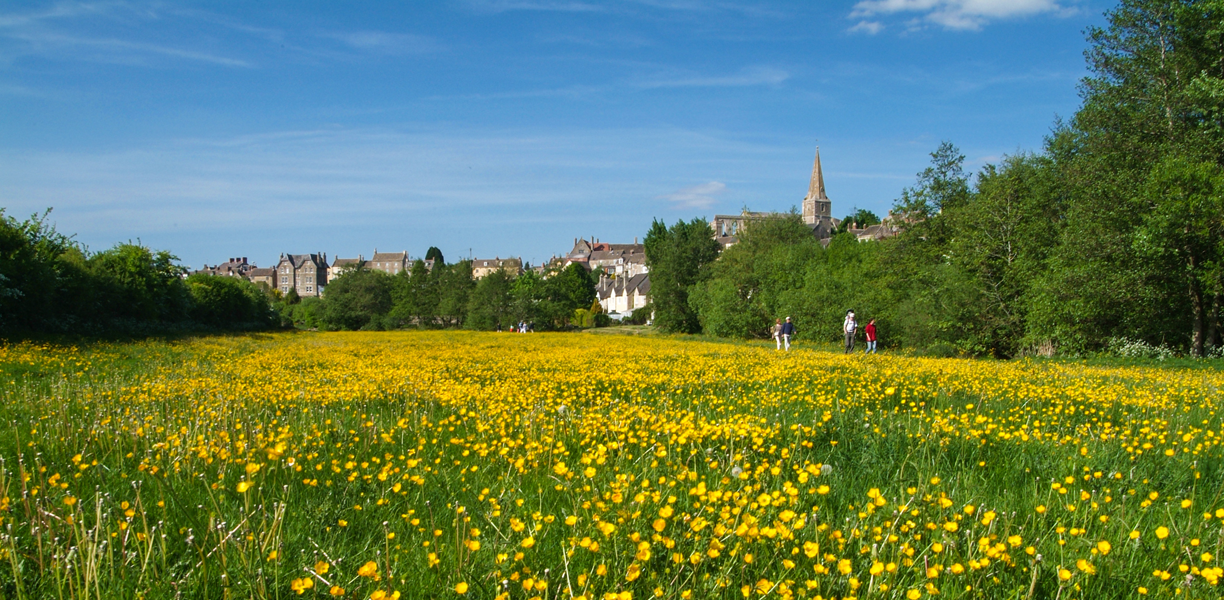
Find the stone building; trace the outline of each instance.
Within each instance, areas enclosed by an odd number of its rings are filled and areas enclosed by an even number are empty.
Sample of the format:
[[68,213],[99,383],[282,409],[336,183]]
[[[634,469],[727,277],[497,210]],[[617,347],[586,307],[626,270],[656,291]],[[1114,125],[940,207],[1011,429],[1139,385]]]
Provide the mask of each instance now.
[[350,270],[363,267],[372,270],[381,271],[393,276],[404,271],[411,271],[411,262],[407,251],[392,253],[380,253],[376,248],[373,255],[368,261],[361,253],[357,258],[334,258],[330,267],[329,276],[333,279]]
[[270,289],[277,289],[276,280],[277,269],[273,268],[253,268],[248,271],[246,275],[247,279],[258,285],[262,284],[267,286]]
[[510,258],[504,259],[497,258],[493,259],[472,259],[472,278],[478,280],[498,270],[504,270],[513,277],[516,277],[523,272],[523,264],[521,258]]
[[329,268],[329,278],[334,279],[339,277],[349,270],[360,268],[365,262],[364,256],[359,254],[358,258],[343,258],[335,257]]
[[325,253],[313,254],[282,254],[276,268],[277,288],[282,294],[286,294],[291,290],[295,290],[300,297],[319,297],[327,283],[329,269]]
[[393,253],[379,252],[376,248],[371,259],[367,261],[365,266],[373,270],[378,270],[393,276],[403,271],[409,271],[411,268],[411,262],[407,251]]
[[225,262],[211,267],[205,264],[202,269],[194,272],[218,276],[246,277],[248,273],[257,267],[252,263],[248,262],[247,257],[239,257],[235,258],[230,258]]
[[[832,217],[831,202],[826,193],[819,148],[817,148],[807,194],[802,201],[801,217],[803,221],[812,231],[814,237],[826,244],[831,239],[839,224],[839,220]],[[745,211],[739,215],[716,215],[710,224],[715,233],[715,238],[725,249],[737,242],[739,234],[754,221],[777,216],[785,216],[784,213],[756,212]]]
[[574,263],[580,263],[589,270],[601,270],[603,273],[617,277],[626,277],[646,273],[648,269],[645,259],[644,245],[635,238],[633,244],[618,244],[601,242],[597,238],[585,239],[575,238],[573,250],[558,262],[561,267]]

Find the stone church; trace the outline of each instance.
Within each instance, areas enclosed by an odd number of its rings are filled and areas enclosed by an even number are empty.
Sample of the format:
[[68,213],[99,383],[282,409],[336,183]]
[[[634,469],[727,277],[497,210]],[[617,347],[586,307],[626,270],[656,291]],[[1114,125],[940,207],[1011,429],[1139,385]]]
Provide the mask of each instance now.
[[[819,148],[817,147],[807,194],[802,201],[801,217],[804,223],[810,227],[815,237],[825,243],[832,237],[840,221],[832,217],[831,202],[826,193]],[[716,215],[711,223],[717,240],[725,249],[737,242],[739,232],[753,221],[776,216],[784,216],[785,213],[757,212],[746,211],[738,215]]]

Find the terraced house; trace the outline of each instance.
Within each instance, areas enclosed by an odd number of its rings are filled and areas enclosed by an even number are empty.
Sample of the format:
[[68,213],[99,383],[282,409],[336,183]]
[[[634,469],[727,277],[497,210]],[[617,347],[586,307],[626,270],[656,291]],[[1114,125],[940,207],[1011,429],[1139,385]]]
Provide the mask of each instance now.
[[283,294],[287,294],[292,289],[301,297],[319,297],[328,280],[328,266],[325,252],[313,254],[282,254],[276,269],[277,288]]

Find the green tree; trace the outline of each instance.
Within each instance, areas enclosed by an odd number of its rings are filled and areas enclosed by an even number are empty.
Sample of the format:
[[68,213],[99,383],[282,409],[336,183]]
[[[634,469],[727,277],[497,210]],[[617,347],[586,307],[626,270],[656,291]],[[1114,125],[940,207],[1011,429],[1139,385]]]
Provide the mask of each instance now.
[[[413,264],[409,271],[401,272],[396,276],[392,294],[394,307],[391,312],[392,317],[400,323],[411,324],[421,327],[432,327],[435,323],[435,316],[438,306],[438,280],[431,275],[423,260],[417,259]],[[435,268],[446,268],[440,263],[435,263]]]
[[553,312],[554,317],[560,317],[567,321],[574,311],[578,309],[588,308],[596,299],[595,281],[591,273],[578,263],[572,263],[545,279],[549,307]]
[[529,269],[515,279],[511,287],[512,303],[512,315],[514,320],[534,324],[538,327],[544,326],[551,327],[557,318],[557,310],[549,294],[549,285],[547,280],[533,270]]
[[1176,274],[1183,283],[1190,307],[1190,349],[1193,356],[1202,357],[1205,346],[1214,343],[1220,296],[1224,293],[1224,169],[1214,162],[1198,162],[1180,157],[1171,157],[1154,166],[1145,187],[1148,206],[1141,224],[1136,229],[1133,242],[1139,255]]
[[1028,154],[1004,157],[1000,165],[986,165],[978,175],[974,191],[963,203],[943,214],[953,235],[946,249],[949,264],[963,273],[977,300],[959,315],[974,325],[964,333],[962,346],[975,352],[1005,357],[1013,356],[1024,350],[1032,283],[1046,268],[1049,255],[1058,242],[1058,222],[1064,210],[1063,201],[1052,161],[1046,157]]
[[323,299],[323,325],[333,329],[356,330],[371,328],[377,329],[382,327],[382,318],[392,309],[392,277],[381,271],[362,268],[348,270],[339,277],[330,281]]
[[513,298],[511,292],[513,281],[512,275],[503,270],[497,270],[480,279],[470,294],[468,312],[464,326],[471,329],[491,331],[507,328],[513,323]]
[[647,264],[650,270],[651,284],[651,302],[655,311],[655,323],[660,329],[670,332],[695,333],[701,330],[700,318],[690,305],[688,299],[689,289],[700,280],[703,267],[718,258],[720,247],[713,237],[713,229],[700,217],[688,222],[679,221],[669,229],[662,221],[654,221],[644,241]]
[[100,312],[116,319],[151,322],[182,322],[187,320],[190,306],[190,296],[181,277],[185,269],[175,264],[176,257],[166,251],[153,251],[146,247],[128,242],[94,255],[88,261],[96,288]]
[[[984,349],[969,341],[978,326],[973,316],[980,301],[968,275],[951,260],[950,243],[958,234],[954,219],[949,217],[972,200],[973,191],[963,168],[964,157],[951,142],[943,141],[931,155],[931,164],[917,175],[916,186],[904,189],[892,210],[903,222],[902,233],[895,238],[881,243],[883,254],[869,267],[876,297],[873,310],[883,312],[883,321],[876,326],[890,329],[893,341],[922,348],[939,346],[956,347],[965,352],[977,352]],[[841,274],[832,281],[845,281],[845,274]],[[837,268],[838,260],[831,260],[831,268]],[[870,317],[859,309],[859,317]],[[859,253],[842,250],[851,256]]]
[[873,212],[869,210],[855,207],[850,214],[847,214],[839,225],[837,232],[846,232],[852,227],[856,227],[861,229],[881,223],[881,219]]
[[[50,210],[20,222],[4,214],[4,209],[0,207],[0,331],[27,331],[45,328],[66,315],[66,302],[74,306],[79,296],[65,293],[65,287],[71,287],[86,276],[81,270],[72,268],[72,261],[64,262],[63,258],[70,254],[84,256],[72,239],[57,232],[47,220]],[[75,291],[85,291],[89,286],[77,286],[83,288]]]
[[468,312],[470,296],[476,285],[472,277],[471,261],[464,260],[457,263],[440,265],[436,263],[431,274],[438,296],[438,301],[435,317],[437,323],[445,327],[461,327]]
[[273,314],[266,295],[254,284],[241,278],[220,276],[198,273],[190,275],[185,281],[192,298],[191,319],[197,323],[223,329],[251,329],[268,327],[273,324],[272,318]]
[[689,303],[698,315],[703,331],[711,335],[741,337],[764,337],[776,318],[782,316],[781,299],[786,292],[800,286],[807,263],[819,250],[819,243],[797,213],[785,214],[752,221],[740,232],[738,243],[724,251],[718,259],[707,266],[705,276],[690,288]]
[[[1167,159],[1223,165],[1221,128],[1213,92],[1224,73],[1221,32],[1222,2],[1184,0],[1125,0],[1106,14],[1107,26],[1089,29],[1088,65],[1090,73],[1081,87],[1084,104],[1065,130],[1059,133],[1055,157],[1069,190],[1069,205],[1062,220],[1060,241],[1036,287],[1038,298],[1031,312],[1030,335],[1046,335],[1067,350],[1101,348],[1110,336],[1134,337],[1154,343],[1185,345],[1196,353],[1193,331],[1199,318],[1195,304],[1211,307],[1220,304],[1218,293],[1200,301],[1186,281],[1184,269],[1171,269],[1152,252],[1155,243],[1135,244],[1136,236],[1162,228],[1155,224],[1167,220],[1160,207],[1160,198],[1147,183],[1152,174],[1168,170]],[[1206,331],[1216,326],[1218,319],[1207,318]]]

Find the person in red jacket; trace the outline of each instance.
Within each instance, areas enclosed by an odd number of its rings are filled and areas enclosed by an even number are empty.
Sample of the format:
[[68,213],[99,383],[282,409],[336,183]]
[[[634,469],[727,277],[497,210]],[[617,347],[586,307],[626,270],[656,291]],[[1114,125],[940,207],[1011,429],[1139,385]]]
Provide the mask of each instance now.
[[877,335],[876,331],[875,320],[871,319],[864,329],[865,331],[867,342],[867,349],[865,353],[876,353],[877,341]]

